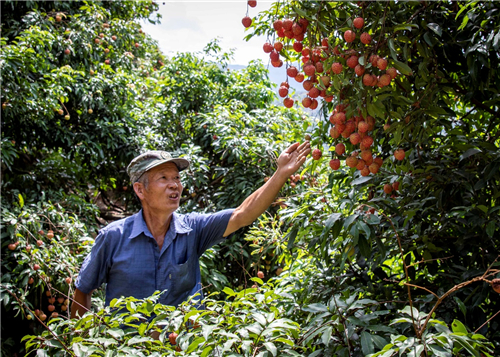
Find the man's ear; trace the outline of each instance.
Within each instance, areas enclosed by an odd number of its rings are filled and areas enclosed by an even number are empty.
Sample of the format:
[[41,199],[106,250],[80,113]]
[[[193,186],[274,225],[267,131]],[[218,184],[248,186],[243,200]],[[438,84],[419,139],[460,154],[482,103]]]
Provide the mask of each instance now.
[[133,188],[136,194],[140,200],[144,199],[144,188],[143,184],[139,182],[135,182],[133,185]]

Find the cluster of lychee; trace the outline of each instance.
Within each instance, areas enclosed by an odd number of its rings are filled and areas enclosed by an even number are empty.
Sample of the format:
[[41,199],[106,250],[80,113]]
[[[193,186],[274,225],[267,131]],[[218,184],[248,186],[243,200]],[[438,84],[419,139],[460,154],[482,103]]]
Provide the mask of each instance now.
[[[293,40],[293,48],[296,52],[301,54],[302,72],[295,66],[288,66],[287,75],[303,85],[308,94],[302,101],[302,105],[307,108],[316,109],[318,105],[318,96],[329,102],[333,101],[333,95],[327,91],[331,84],[332,76],[341,74],[345,70],[352,70],[358,77],[362,77],[362,85],[383,87],[389,85],[398,74],[396,69],[388,66],[388,61],[374,53],[359,51],[352,49],[341,50],[338,46],[330,47],[328,38],[323,38],[320,45],[313,48],[304,47],[302,43],[309,24],[306,19],[299,19],[295,21],[287,19],[277,20],[272,24],[279,40],[273,44],[266,42],[263,46],[263,51],[270,54],[271,64],[275,67],[281,67],[283,63],[279,56],[284,46],[280,39]],[[350,46],[358,38],[354,30],[346,30],[343,36],[346,45]],[[368,32],[364,32],[358,37],[363,45],[370,45],[373,39]],[[364,25],[364,18],[358,17],[353,20],[353,27],[360,30]],[[381,71],[378,76],[372,73],[366,73],[366,64]],[[282,98],[286,91],[280,87],[279,94]]]
[[[56,311],[56,300],[58,305],[61,312],[67,312],[70,302],[68,298],[61,296],[57,297],[52,295],[51,291],[47,289],[46,294],[48,303],[47,310],[51,313],[50,317],[54,318],[59,317],[59,312]],[[34,312],[37,317],[42,321],[46,321],[47,317],[43,310],[35,309]],[[27,315],[27,319],[31,319],[31,315]]]
[[[374,138],[370,135],[375,127],[375,119],[370,116],[364,117],[360,114],[347,119],[346,114],[346,106],[342,104],[338,104],[335,108],[329,120],[332,125],[329,132],[330,136],[334,139],[342,138],[347,139],[355,147],[359,146],[359,151],[355,150],[345,158],[346,165],[351,168],[355,168],[360,171],[361,176],[367,176],[371,173],[376,174],[383,164],[383,159],[378,156],[374,156],[371,148],[374,142]],[[338,157],[343,157],[346,151],[346,147],[344,143],[340,142],[335,145],[335,152]],[[333,158],[330,162],[330,167],[334,170],[339,170],[341,162],[339,158]],[[404,160],[405,154],[404,149],[397,149],[394,153],[394,157],[398,160]],[[314,149],[312,153],[313,159],[318,160],[322,157],[322,153],[320,149]]]

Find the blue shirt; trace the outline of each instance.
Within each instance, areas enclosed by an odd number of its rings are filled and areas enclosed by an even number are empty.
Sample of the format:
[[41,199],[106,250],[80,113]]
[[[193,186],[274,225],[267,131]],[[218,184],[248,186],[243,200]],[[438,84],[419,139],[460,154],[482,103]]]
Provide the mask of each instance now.
[[106,283],[106,306],[115,298],[132,296],[139,299],[149,297],[156,291],[166,291],[160,296],[159,303],[176,306],[185,301],[188,297],[201,292],[201,280],[199,259],[205,250],[224,240],[223,235],[234,209],[228,209],[212,214],[191,213],[186,215],[174,213],[168,230],[165,236],[161,251],[143,219],[142,210],[131,216],[112,223],[101,230],[96,238],[90,253],[84,261],[75,284],[80,291],[87,294]]

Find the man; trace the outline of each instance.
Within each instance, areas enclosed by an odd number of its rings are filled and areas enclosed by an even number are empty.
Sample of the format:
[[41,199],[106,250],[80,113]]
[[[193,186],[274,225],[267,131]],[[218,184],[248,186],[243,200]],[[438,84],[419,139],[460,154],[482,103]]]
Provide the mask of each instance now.
[[183,215],[174,212],[178,209],[183,187],[178,173],[189,166],[189,162],[181,158],[172,158],[169,153],[162,151],[150,151],[136,157],[127,168],[134,190],[142,205],[142,209],[134,215],[112,223],[100,231],[90,253],[85,259],[75,284],[74,301],[71,311],[71,318],[83,315],[91,306],[91,295],[102,283],[106,283],[106,306],[114,298],[133,296],[137,298],[144,298],[150,296],[156,291],[164,291],[160,297],[159,302],[168,305],[177,306],[190,296],[201,292],[201,283],[199,258],[205,250],[220,242],[237,230],[254,222],[271,204],[289,177],[296,172],[305,161],[311,150],[309,141],[302,144],[295,143],[282,152],[277,161],[278,168],[272,177],[261,187],[254,192],[237,208],[225,210],[212,214],[200,214],[194,213]]

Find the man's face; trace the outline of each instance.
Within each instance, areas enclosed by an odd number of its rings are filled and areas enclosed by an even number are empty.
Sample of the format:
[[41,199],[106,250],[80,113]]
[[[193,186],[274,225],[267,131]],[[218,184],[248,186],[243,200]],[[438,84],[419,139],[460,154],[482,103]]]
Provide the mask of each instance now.
[[137,193],[142,202],[143,209],[153,209],[158,212],[164,211],[167,213],[173,213],[179,206],[181,195],[183,188],[180,179],[179,171],[177,167],[174,163],[169,162],[155,167],[147,172],[149,183],[145,186],[141,183],[138,184],[141,185],[139,192]]

